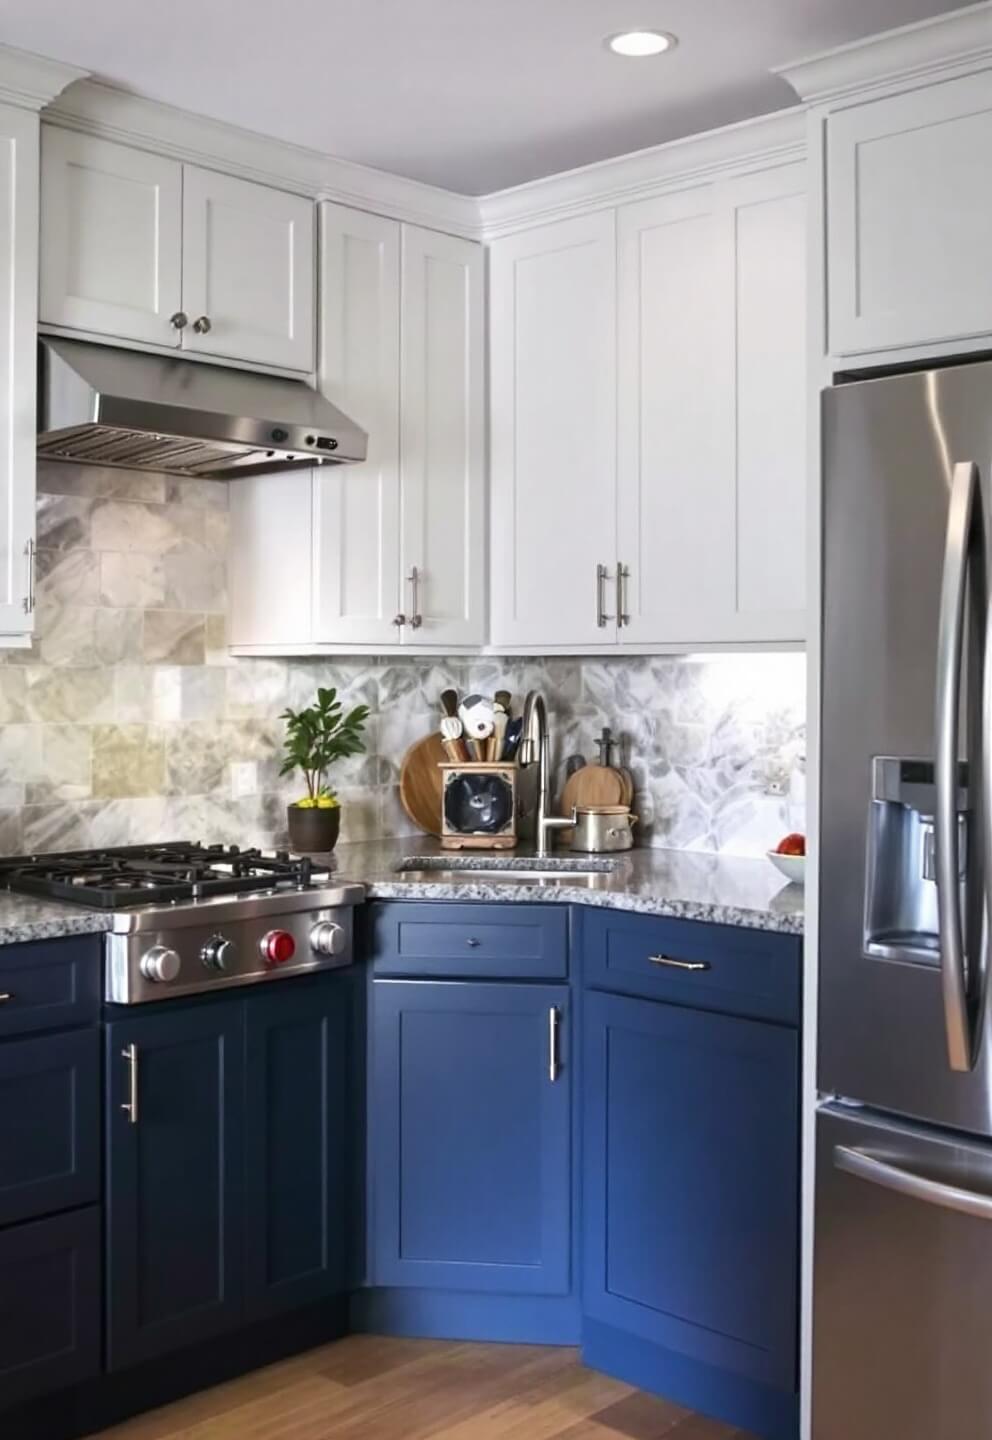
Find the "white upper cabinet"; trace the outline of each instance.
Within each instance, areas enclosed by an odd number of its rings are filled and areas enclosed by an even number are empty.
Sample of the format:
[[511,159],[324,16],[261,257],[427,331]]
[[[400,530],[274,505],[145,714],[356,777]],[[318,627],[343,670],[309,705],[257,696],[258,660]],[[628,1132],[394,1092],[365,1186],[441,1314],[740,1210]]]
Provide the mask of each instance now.
[[118,144],[45,125],[42,129],[42,236],[40,286],[40,320],[44,323],[162,345],[180,345],[180,331],[172,322],[182,307],[181,219],[182,164]]
[[184,164],[120,144],[47,125],[43,126],[40,321],[51,326],[307,373],[314,369],[315,289],[314,205],[306,198]]
[[619,263],[618,386],[618,563],[623,569],[620,640],[633,645],[797,641],[804,637],[805,351],[805,167],[798,163],[736,180],[705,185],[622,208],[618,213]]
[[616,243],[613,211],[603,212],[542,226],[496,241],[491,248],[490,291],[491,363],[491,642],[497,646],[591,647],[616,642]]
[[827,168],[829,352],[840,355],[949,342],[992,333],[992,70],[832,112],[827,123]]
[[0,307],[0,644],[8,637],[27,635],[33,628],[34,589],[33,572],[35,524],[36,364],[36,337],[38,225],[38,166],[39,124],[37,114],[4,105],[0,107],[0,283],[5,301]]
[[314,205],[304,198],[192,166],[183,167],[183,307],[190,323],[183,333],[183,349],[301,371],[313,370],[315,299],[314,250]]
[[480,645],[485,638],[484,425],[484,300],[483,253],[479,244],[405,225],[402,246],[401,480],[402,502],[401,561],[405,584],[403,641],[415,645]]
[[395,221],[324,202],[320,215],[321,244],[320,387],[323,393],[368,432],[368,459],[361,465],[328,466],[314,471],[314,548],[315,582],[313,637],[320,642],[379,646],[399,643],[402,631],[396,624],[401,594],[399,456],[400,354],[400,271],[401,225]]

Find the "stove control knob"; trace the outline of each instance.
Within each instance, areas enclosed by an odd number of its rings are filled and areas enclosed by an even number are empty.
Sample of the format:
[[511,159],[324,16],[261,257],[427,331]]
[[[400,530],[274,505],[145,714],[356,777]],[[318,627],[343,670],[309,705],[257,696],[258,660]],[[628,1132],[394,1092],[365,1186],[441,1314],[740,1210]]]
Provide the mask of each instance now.
[[317,954],[323,956],[334,956],[343,953],[347,944],[347,934],[344,927],[330,921],[316,923],[310,930],[310,941],[311,949]]
[[234,942],[220,935],[215,935],[201,948],[200,957],[205,967],[219,971],[226,971],[235,957],[236,949]]
[[152,946],[140,959],[140,973],[148,980],[154,982],[171,982],[178,976],[181,962],[179,954],[172,948],[161,945]]
[[273,930],[266,933],[260,943],[260,950],[264,961],[270,967],[276,967],[285,964],[293,958],[296,948],[294,937],[289,932],[282,930]]

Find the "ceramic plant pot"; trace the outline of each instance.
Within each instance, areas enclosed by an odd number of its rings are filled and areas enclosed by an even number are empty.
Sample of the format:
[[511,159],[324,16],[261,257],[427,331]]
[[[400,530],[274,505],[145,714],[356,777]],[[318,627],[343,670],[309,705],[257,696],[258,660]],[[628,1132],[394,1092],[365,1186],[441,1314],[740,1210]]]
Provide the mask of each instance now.
[[340,828],[340,807],[327,808],[305,807],[292,804],[287,807],[290,847],[294,852],[305,854],[330,852],[337,842]]

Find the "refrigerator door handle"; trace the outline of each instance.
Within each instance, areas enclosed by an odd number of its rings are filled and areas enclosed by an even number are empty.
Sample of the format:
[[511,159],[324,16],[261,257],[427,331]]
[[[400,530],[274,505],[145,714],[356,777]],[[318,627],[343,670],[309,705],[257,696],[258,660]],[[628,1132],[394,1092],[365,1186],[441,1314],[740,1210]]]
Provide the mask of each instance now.
[[958,720],[969,546],[979,478],[977,465],[969,461],[954,465],[948,516],[938,632],[935,725],[935,867],[940,937],[940,970],[949,1066],[955,1072],[970,1072],[976,1064],[967,1001],[964,947],[959,890],[960,861],[958,835]]
[[934,1179],[873,1155],[865,1151],[844,1146],[835,1146],[833,1154],[835,1168],[909,1198],[956,1211],[979,1219],[992,1221],[992,1196],[960,1187],[946,1181]]

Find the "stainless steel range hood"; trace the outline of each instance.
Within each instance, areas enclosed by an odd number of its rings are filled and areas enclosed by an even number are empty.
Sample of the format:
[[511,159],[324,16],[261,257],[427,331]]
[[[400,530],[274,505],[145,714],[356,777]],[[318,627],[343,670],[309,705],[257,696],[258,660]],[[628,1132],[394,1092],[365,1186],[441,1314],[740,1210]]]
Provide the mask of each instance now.
[[128,468],[222,480],[287,470],[317,463],[340,464],[366,459],[367,434],[303,381],[279,379],[179,357],[150,355],[85,342],[45,338],[39,344],[39,457],[50,460]]

